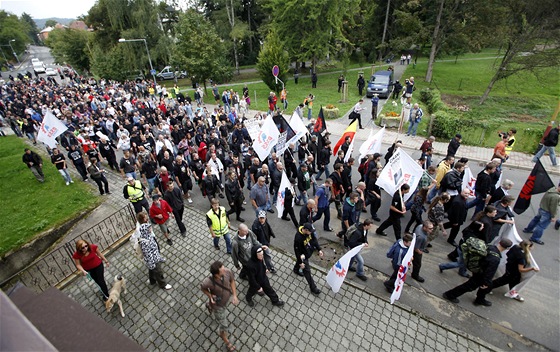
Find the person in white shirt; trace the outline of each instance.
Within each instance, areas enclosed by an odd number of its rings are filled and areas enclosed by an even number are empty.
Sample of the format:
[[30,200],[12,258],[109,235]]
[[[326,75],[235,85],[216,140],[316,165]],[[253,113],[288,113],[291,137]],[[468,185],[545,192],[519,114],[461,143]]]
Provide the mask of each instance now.
[[366,109],[362,107],[363,101],[363,99],[360,99],[353,108],[351,113],[349,117],[351,121],[350,124],[351,124],[356,120],[358,120],[360,129],[363,129],[361,119],[361,112]]

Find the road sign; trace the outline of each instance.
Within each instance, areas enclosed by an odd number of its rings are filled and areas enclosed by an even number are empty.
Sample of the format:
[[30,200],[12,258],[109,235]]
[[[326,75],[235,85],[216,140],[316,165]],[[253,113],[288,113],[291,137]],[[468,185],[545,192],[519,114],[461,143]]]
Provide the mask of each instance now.
[[150,70],[150,74],[153,75],[157,74],[156,73],[156,71],[157,70],[154,69]]
[[274,77],[277,77],[279,74],[279,68],[276,64],[274,67],[273,65],[272,71],[272,75],[273,73]]

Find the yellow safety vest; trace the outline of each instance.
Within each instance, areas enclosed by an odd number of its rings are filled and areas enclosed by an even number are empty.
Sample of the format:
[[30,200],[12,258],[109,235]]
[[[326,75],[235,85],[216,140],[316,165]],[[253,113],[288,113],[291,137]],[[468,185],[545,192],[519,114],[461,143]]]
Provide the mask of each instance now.
[[129,196],[129,200],[132,202],[136,202],[142,200],[144,196],[144,193],[142,189],[142,186],[139,180],[136,180],[134,186],[127,184],[127,192]]
[[[505,148],[506,154],[509,154],[512,150],[514,146],[516,141],[515,136],[511,136],[508,141]],[[508,143],[512,142],[511,143],[511,144]]]
[[229,227],[228,225],[227,214],[224,207],[220,206],[217,215],[211,208],[207,213],[208,218],[213,222],[211,227],[215,235],[219,237],[224,235],[228,233]]

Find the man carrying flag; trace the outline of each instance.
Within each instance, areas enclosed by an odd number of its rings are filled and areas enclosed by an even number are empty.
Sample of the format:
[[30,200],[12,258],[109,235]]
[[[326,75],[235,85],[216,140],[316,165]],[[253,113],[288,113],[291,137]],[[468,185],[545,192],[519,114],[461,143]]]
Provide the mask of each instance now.
[[[529,240],[540,245],[544,245],[544,242],[540,240],[544,232],[548,226],[556,221],[558,206],[560,202],[560,184],[557,185],[559,186],[550,188],[543,197],[540,203],[538,214],[533,218],[529,224],[523,231],[525,233],[533,233]],[[523,189],[521,194],[518,196],[521,197],[523,193]],[[539,165],[540,161],[538,161]]]
[[[384,286],[389,293],[393,293],[397,289],[402,290],[402,285],[405,281],[414,248],[413,238],[415,241],[415,237],[409,234],[405,234],[402,239],[398,239],[390,248],[386,255],[391,260],[393,272],[390,278],[384,282]],[[409,252],[411,253],[409,257]]]
[[332,155],[337,155],[338,150],[339,150],[348,137],[350,138],[350,143],[352,143],[357,129],[357,121],[354,121],[348,126],[339,140],[336,144],[332,152]]
[[554,184],[539,159],[538,159],[526,182],[522,188],[513,209],[516,214],[521,214],[529,207],[532,195],[543,193],[547,191],[554,186]]
[[[362,223],[357,223],[351,226],[347,231],[344,236],[345,240],[345,246],[351,249],[361,246],[368,247],[368,240],[367,238],[368,232],[373,226],[373,219],[367,219]],[[348,271],[356,271],[356,277],[363,281],[367,281],[364,270],[364,260],[360,253],[357,253],[350,259],[348,267]],[[357,268],[353,268],[352,265],[356,260],[357,264]]]
[[358,255],[364,246],[367,246],[367,244],[361,244],[351,249],[349,252],[348,252],[333,265],[326,278],[327,283],[331,286],[333,292],[338,293],[343,282],[348,272],[349,264],[351,259]]

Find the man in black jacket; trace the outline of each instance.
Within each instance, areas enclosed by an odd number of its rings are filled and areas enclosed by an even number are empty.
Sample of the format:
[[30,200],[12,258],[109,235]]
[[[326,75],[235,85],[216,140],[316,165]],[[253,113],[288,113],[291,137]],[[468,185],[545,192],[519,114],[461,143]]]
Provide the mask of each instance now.
[[116,147],[107,137],[101,137],[101,143],[99,143],[99,151],[102,157],[106,159],[108,163],[112,170],[116,170],[120,174],[120,169],[116,159],[116,155],[115,151]]
[[296,257],[296,262],[293,269],[294,273],[301,276],[304,276],[309,285],[311,292],[317,295],[321,293],[320,289],[318,289],[311,275],[309,260],[315,250],[319,251],[319,256],[322,257],[323,253],[315,236],[312,235],[315,229],[311,223],[306,223],[302,226],[300,226],[294,238],[294,250]]
[[44,183],[44,174],[42,170],[42,158],[36,153],[25,147],[24,153],[22,157],[22,162],[26,164],[30,170],[39,182]]
[[240,184],[236,175],[236,172],[230,169],[227,175],[227,179],[225,183],[225,191],[228,202],[231,208],[227,213],[228,216],[234,213],[236,214],[236,220],[240,222],[244,222],[245,220],[239,216],[242,210],[245,210],[242,205],[244,197]]
[[456,162],[453,169],[445,174],[440,183],[440,192],[447,192],[450,196],[450,200],[444,205],[446,213],[448,212],[452,202],[457,195],[461,192],[462,188],[462,174],[465,168],[465,164],[460,162]]
[[328,176],[329,178],[330,172],[329,168],[331,152],[330,141],[327,141],[324,146],[319,152],[319,154],[317,162],[318,172],[316,180],[321,180],[321,176],[324,172],[327,178]]
[[447,203],[451,203],[448,212],[448,222],[443,225],[445,229],[451,228],[451,230],[447,242],[452,245],[457,246],[455,240],[459,232],[461,225],[465,222],[467,215],[468,211],[466,202],[468,197],[470,193],[470,189],[464,188],[459,196],[454,198],[453,201]]
[[[372,228],[373,224],[373,219],[367,219],[362,223],[357,223],[351,226],[347,231],[345,235],[345,246],[351,249],[363,244],[367,247],[368,245],[368,238],[367,240],[368,231]],[[367,280],[364,270],[364,262],[363,258],[359,252],[358,254],[351,258],[349,265],[349,271],[356,271],[356,276],[363,281]],[[357,269],[352,267],[354,261],[358,262],[357,263]]]
[[172,208],[174,217],[182,236],[186,238],[186,228],[182,220],[184,211],[183,193],[179,187],[175,187],[173,181],[168,181],[168,186],[163,198]]
[[459,147],[460,147],[462,139],[462,137],[460,134],[456,134],[456,136],[452,139],[450,141],[448,145],[447,152],[447,156],[450,156],[455,157],[455,155],[457,152]]
[[475,305],[491,306],[493,303],[485,299],[485,296],[492,291],[492,281],[500,262],[502,252],[503,252],[512,246],[511,240],[507,239],[501,239],[497,246],[492,245],[488,247],[487,255],[482,261],[482,270],[476,273],[466,282],[450,290],[443,293],[444,298],[454,303],[459,303],[459,299],[457,298],[467,292],[471,292],[478,288],[477,297],[474,302]]
[[[269,247],[270,245],[271,238],[275,238],[276,237],[270,225],[267,220],[266,215],[266,211],[260,211],[257,218],[253,223],[251,229],[256,236],[258,241],[263,245]],[[272,274],[276,273],[271,258],[272,252],[268,247],[265,251],[265,262],[267,267]]]
[[491,174],[493,174],[496,170],[496,164],[491,162],[486,165],[485,169],[478,174],[476,182],[475,187],[476,198],[468,203],[467,204],[467,209],[469,209],[476,206],[474,214],[476,214],[482,210],[489,202],[493,191]]
[[254,307],[255,304],[252,298],[256,294],[262,295],[266,294],[271,300],[273,306],[283,306],[284,302],[280,300],[274,289],[271,286],[266,274],[267,270],[263,262],[264,256],[264,251],[262,247],[254,246],[251,251],[251,258],[247,264],[247,271],[249,283],[249,287],[246,296],[247,303],[250,307]]
[[289,178],[290,185],[284,189],[284,209],[281,218],[282,220],[289,221],[291,220],[296,228],[296,230],[299,226],[293,207],[294,201],[296,195],[295,191],[295,187],[296,182],[294,178]]

